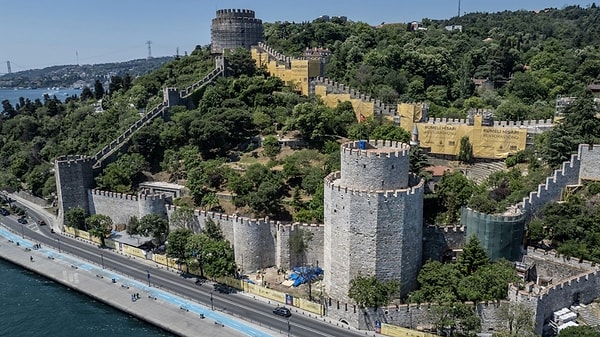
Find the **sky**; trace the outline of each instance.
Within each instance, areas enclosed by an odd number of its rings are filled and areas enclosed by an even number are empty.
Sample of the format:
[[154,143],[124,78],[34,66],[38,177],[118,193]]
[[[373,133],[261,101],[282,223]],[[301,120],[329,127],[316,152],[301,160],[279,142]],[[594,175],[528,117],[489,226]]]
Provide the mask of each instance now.
[[[6,61],[10,61],[12,72],[49,67],[55,65],[80,64],[94,64],[126,61],[145,58],[149,55],[148,41],[150,41],[150,52],[153,57],[180,55],[191,52],[196,45],[210,45],[210,25],[217,9],[238,8],[252,9],[263,22],[287,21],[292,22],[312,21],[322,15],[345,16],[350,20],[373,24],[418,21],[424,18],[437,19],[448,19],[458,14],[458,0],[303,0],[294,2],[287,0],[176,0],[172,1],[162,0],[0,0],[0,74],[8,72]],[[549,7],[562,8],[567,5],[580,5],[585,8],[595,0],[460,0],[460,14],[476,12],[497,12],[507,10],[535,10]]]

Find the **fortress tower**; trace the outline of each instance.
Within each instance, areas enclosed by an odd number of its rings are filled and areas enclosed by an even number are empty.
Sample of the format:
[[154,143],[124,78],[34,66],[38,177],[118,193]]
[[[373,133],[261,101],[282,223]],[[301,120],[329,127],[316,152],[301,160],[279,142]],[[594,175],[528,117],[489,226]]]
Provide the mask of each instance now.
[[230,49],[243,48],[248,49],[259,42],[263,41],[264,36],[262,20],[255,18],[255,11],[246,9],[222,9],[216,11],[216,17],[212,20],[211,31],[211,40],[212,46],[210,51],[214,54],[222,54],[225,50]]
[[343,144],[341,151],[341,172],[333,172],[325,178],[324,207],[324,281],[327,294],[332,298],[347,301],[350,281],[360,274],[364,276],[374,276],[381,281],[397,280],[401,282],[401,291],[403,295],[416,288],[416,277],[421,266],[422,252],[423,195],[424,191],[424,181],[409,173],[409,144],[387,141],[355,141]]

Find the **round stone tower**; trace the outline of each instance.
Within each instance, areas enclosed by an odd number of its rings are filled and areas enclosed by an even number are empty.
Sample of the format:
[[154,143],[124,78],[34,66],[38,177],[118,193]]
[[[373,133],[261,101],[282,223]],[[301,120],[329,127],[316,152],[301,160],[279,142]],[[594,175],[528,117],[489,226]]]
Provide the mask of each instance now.
[[241,48],[250,49],[251,46],[256,44],[264,39],[262,20],[255,18],[255,11],[246,9],[222,9],[216,11],[216,17],[212,20],[211,31],[211,40],[212,46],[210,51],[214,54],[223,54],[224,50]]
[[409,144],[387,141],[355,141],[343,144],[341,151],[341,172],[333,172],[325,178],[324,205],[324,281],[327,294],[332,298],[343,301],[350,301],[348,294],[350,281],[357,276],[374,276],[381,281],[399,280],[401,284],[401,294],[404,295],[417,287],[416,277],[421,266],[422,252],[423,197],[424,189],[423,180],[409,173]]

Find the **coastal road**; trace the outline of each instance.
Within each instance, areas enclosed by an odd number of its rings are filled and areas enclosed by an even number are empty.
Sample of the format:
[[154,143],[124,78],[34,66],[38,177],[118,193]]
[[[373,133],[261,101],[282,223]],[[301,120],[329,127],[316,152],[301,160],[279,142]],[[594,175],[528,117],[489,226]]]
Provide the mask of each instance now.
[[[27,239],[55,248],[62,253],[71,255],[95,264],[100,272],[104,269],[144,283],[149,282],[152,287],[158,288],[202,304],[208,307],[264,327],[271,330],[285,334],[288,330],[287,320],[272,313],[273,308],[278,304],[262,299],[255,299],[246,295],[239,293],[232,289],[216,285],[211,282],[196,282],[196,279],[183,277],[174,270],[168,270],[163,267],[157,268],[157,264],[138,258],[133,258],[119,254],[109,249],[102,249],[86,242],[55,233],[51,233],[49,226],[38,226],[36,220],[44,218],[43,213],[28,208],[29,223],[25,224],[18,223],[15,216],[0,216],[0,220],[5,226],[22,235]],[[290,307],[293,314],[290,320],[290,336],[306,337],[313,336],[366,336],[365,332],[348,329],[344,324],[329,323],[328,319],[312,314],[308,318],[308,314]],[[22,208],[27,207],[21,203]]]

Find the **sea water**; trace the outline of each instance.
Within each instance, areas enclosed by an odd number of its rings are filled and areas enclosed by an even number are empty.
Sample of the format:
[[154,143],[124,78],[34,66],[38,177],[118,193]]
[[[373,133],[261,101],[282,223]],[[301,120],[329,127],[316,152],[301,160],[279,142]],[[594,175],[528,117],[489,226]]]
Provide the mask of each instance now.
[[105,337],[114,336],[141,337],[174,336],[164,331],[57,283],[5,261],[0,258],[0,336],[22,337],[29,336],[80,336],[84,337],[99,336]]

